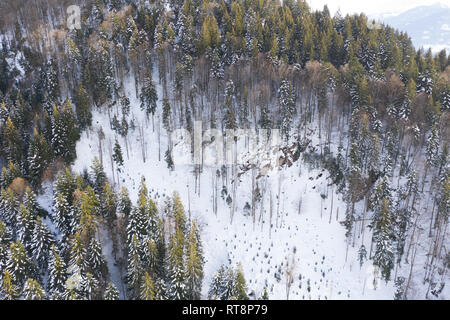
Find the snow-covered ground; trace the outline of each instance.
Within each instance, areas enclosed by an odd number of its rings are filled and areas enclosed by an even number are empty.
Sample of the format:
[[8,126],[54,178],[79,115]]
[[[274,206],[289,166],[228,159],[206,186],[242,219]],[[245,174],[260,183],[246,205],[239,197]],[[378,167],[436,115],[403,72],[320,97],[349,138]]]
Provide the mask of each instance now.
[[[110,180],[116,181],[116,187],[123,185],[129,190],[132,201],[136,201],[140,181],[143,176],[152,195],[162,207],[164,196],[170,196],[174,190],[179,193],[186,209],[186,214],[197,220],[200,224],[205,257],[205,276],[203,293],[206,297],[210,280],[221,264],[242,264],[248,283],[248,287],[258,298],[266,286],[271,299],[286,299],[286,265],[293,266],[293,282],[289,295],[289,299],[389,299],[393,297],[394,288],[392,283],[379,282],[375,289],[373,285],[374,274],[371,261],[367,261],[360,267],[357,257],[357,252],[362,240],[361,234],[353,246],[346,241],[344,227],[340,224],[345,214],[345,207],[340,195],[335,194],[327,179],[328,173],[322,170],[309,170],[306,164],[299,160],[291,168],[273,169],[266,176],[257,180],[262,193],[262,200],[255,206],[255,223],[250,212],[243,210],[246,202],[251,203],[251,170],[242,175],[236,187],[235,212],[231,223],[231,208],[221,196],[222,178],[218,184],[218,207],[216,216],[213,209],[214,183],[217,167],[205,167],[198,183],[200,188],[196,190],[192,164],[175,165],[175,169],[170,172],[164,159],[164,153],[167,148],[167,133],[161,128],[161,153],[159,161],[158,142],[158,130],[153,128],[151,119],[147,120],[145,114],[140,110],[131,81],[126,81],[126,91],[131,103],[131,116],[135,120],[136,130],[129,132],[127,154],[125,140],[118,136],[110,128],[109,119],[105,110],[98,110],[93,113],[93,129],[84,133],[77,145],[78,158],[72,170],[80,172],[89,167],[94,157],[102,158],[105,170]],[[110,151],[116,137],[120,142],[124,155],[124,167],[118,178],[116,169],[111,164]],[[97,131],[101,128],[105,134],[101,156]],[[142,157],[141,136],[145,136],[146,160]],[[370,248],[370,236],[367,230],[365,234],[365,247]],[[232,192],[231,179],[229,179],[228,192]],[[270,214],[270,197],[272,197],[272,218]],[[163,108],[158,101],[158,113]],[[161,87],[157,85],[160,98]]]

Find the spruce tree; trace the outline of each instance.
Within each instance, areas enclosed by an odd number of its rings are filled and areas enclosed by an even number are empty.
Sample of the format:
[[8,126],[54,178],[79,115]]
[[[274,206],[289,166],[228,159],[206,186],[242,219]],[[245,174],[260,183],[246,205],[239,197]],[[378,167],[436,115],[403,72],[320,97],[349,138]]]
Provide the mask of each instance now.
[[1,218],[10,229],[14,238],[16,234],[18,229],[17,221],[18,219],[18,203],[13,191],[9,188],[6,190],[1,188],[0,197],[0,208]]
[[215,300],[225,300],[225,286],[226,286],[225,282],[225,278],[226,270],[224,266],[225,265],[221,265],[217,272],[215,273],[211,282],[210,287],[208,293],[208,299]]
[[76,109],[77,118],[80,129],[82,131],[88,127],[90,127],[92,123],[92,115],[89,96],[86,90],[84,89],[83,84],[80,84],[75,97],[74,101]]
[[156,103],[158,99],[156,90],[152,80],[151,73],[147,73],[146,77],[144,79],[142,90],[140,95],[141,109],[145,111],[147,115],[147,116],[151,114],[154,115],[156,110],[157,105]]
[[75,236],[71,242],[70,258],[69,265],[69,269],[74,270],[79,270],[79,272],[84,272],[88,270],[89,262],[87,258],[87,250],[82,240],[81,235],[78,231]]
[[93,187],[95,191],[96,194],[100,194],[102,191],[105,184],[107,180],[106,175],[104,171],[103,165],[100,162],[97,157],[94,157],[91,167],[91,170],[90,177],[93,183]]
[[15,242],[12,242],[10,246],[10,251],[7,262],[6,266],[6,270],[10,273],[12,280],[17,286],[22,286],[27,278],[36,276],[36,269],[32,263],[28,256],[25,248],[23,244],[19,241]]
[[174,167],[174,164],[171,153],[171,150],[168,148],[165,153],[165,160],[167,164],[167,168],[172,171],[173,171]]
[[93,300],[97,298],[98,292],[99,287],[98,289],[99,284],[98,281],[91,273],[88,272],[84,275],[82,275],[81,286],[81,292],[85,299],[89,300]]
[[140,296],[140,300],[154,300],[155,298],[155,287],[153,281],[148,272],[145,272],[142,283],[141,287]]
[[24,285],[23,294],[25,300],[44,300],[46,299],[46,295],[44,290],[43,290],[41,286],[36,280],[29,278]]
[[169,275],[168,279],[169,299],[176,300],[182,300],[186,299],[188,294],[186,284],[186,274],[184,262],[184,236],[180,228],[177,227],[175,233],[171,237],[170,241],[169,256],[168,254],[169,266],[168,271]]
[[164,98],[163,101],[163,111],[162,115],[163,121],[163,126],[169,133],[171,130],[171,107],[167,98]]
[[117,213],[122,215],[126,217],[128,217],[131,211],[132,206],[131,201],[129,197],[127,189],[124,187],[122,187],[119,197],[117,207]]
[[116,218],[117,205],[118,201],[117,196],[114,191],[108,183],[107,182],[104,186],[102,193],[100,196],[100,204],[102,216],[107,219],[108,222],[112,224],[112,223]]
[[53,220],[65,239],[68,235],[72,233],[73,229],[74,222],[73,211],[67,200],[62,193],[56,192],[55,196],[53,208]]
[[40,182],[41,177],[51,160],[53,155],[53,151],[48,143],[45,138],[43,134],[39,134],[36,128],[33,131],[33,137],[31,141],[28,153],[28,162],[29,166],[28,170],[31,184],[35,187],[38,187]]
[[281,117],[281,132],[284,136],[286,140],[289,138],[292,123],[295,111],[295,97],[291,82],[287,80],[283,80],[281,83],[278,93],[279,93],[279,101]]
[[201,292],[203,276],[203,258],[201,255],[201,250],[198,237],[198,230],[195,222],[192,222],[191,228],[187,245],[186,254],[186,283],[188,296],[186,297],[190,300],[199,300],[201,297]]
[[172,209],[173,215],[175,219],[175,227],[176,229],[180,229],[183,233],[187,230],[186,223],[186,218],[184,208],[179,195],[177,192],[174,192],[172,202],[173,200]]
[[139,297],[139,293],[140,291],[143,272],[139,248],[140,246],[138,238],[135,233],[133,234],[130,245],[128,254],[127,273],[126,280],[128,288],[131,292],[132,297],[136,298]]
[[0,289],[0,297],[2,297],[2,300],[15,300],[19,298],[20,294],[19,295],[19,290],[15,284],[14,283],[13,278],[11,274],[7,269],[3,273]]
[[3,274],[4,269],[5,271],[8,256],[8,252],[10,241],[12,240],[12,236],[11,233],[8,228],[4,223],[4,222],[0,220],[0,274]]
[[58,108],[57,108],[56,104],[53,109],[52,120],[52,147],[56,156],[62,158],[67,163],[72,163],[76,157],[76,143],[79,138],[79,131],[70,101],[68,99],[67,102]]
[[33,233],[35,226],[35,221],[36,217],[34,212],[33,212],[22,203],[19,207],[18,214],[18,237],[21,242],[31,254],[31,248]]
[[45,269],[47,268],[50,251],[54,241],[53,237],[48,228],[42,221],[40,217],[37,217],[36,220],[32,238],[31,243],[31,250],[33,259],[37,262],[39,266]]
[[65,290],[65,285],[67,277],[66,265],[61,257],[58,252],[57,248],[53,245],[51,250],[49,266],[48,270],[49,272],[47,289],[53,299],[61,299],[63,294]]
[[114,161],[119,168],[118,170],[120,173],[120,168],[122,167],[124,163],[123,156],[121,149],[121,147],[117,139],[116,138],[113,150],[113,156],[112,156]]
[[104,272],[106,268],[106,262],[102,254],[102,249],[99,242],[94,238],[92,238],[88,247],[87,252],[87,257],[89,265],[89,269],[92,275],[93,274],[98,280],[100,277]]
[[375,242],[376,246],[373,260],[373,264],[379,268],[381,272],[382,277],[386,282],[390,280],[391,272],[394,265],[394,254],[392,241],[394,237],[392,230],[392,215],[388,199],[384,198],[382,204],[380,213],[376,220],[374,234]]
[[119,300],[119,292],[115,286],[115,285],[110,282],[107,287],[104,294],[104,300]]
[[244,276],[243,270],[241,264],[239,264],[235,273],[235,282],[233,296],[238,300],[248,300],[248,296],[246,292],[247,291],[246,282]]
[[152,278],[155,278],[157,274],[157,263],[158,253],[155,241],[153,239],[147,238],[145,241],[145,246],[143,252],[144,252],[143,263],[144,269],[147,270]]

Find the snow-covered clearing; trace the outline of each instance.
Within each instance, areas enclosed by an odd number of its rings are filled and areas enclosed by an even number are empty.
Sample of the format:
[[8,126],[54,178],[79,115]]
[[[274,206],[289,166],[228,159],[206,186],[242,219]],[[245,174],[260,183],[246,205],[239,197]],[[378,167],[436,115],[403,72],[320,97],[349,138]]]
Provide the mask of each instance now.
[[[132,200],[136,201],[140,179],[144,177],[153,197],[163,205],[163,197],[178,191],[185,206],[186,214],[199,221],[202,231],[202,237],[205,254],[205,276],[203,292],[206,296],[211,277],[221,264],[233,264],[242,263],[249,287],[259,297],[266,285],[271,299],[283,299],[287,298],[286,281],[286,264],[293,267],[293,282],[289,295],[289,299],[335,299],[344,298],[359,299],[392,298],[394,289],[392,283],[379,283],[375,290],[373,284],[373,269],[370,262],[366,261],[361,268],[357,259],[357,250],[362,242],[359,238],[355,247],[346,245],[345,229],[339,222],[343,220],[345,209],[344,203],[328,184],[327,171],[309,170],[306,164],[299,160],[290,168],[270,170],[268,177],[257,180],[266,180],[266,186],[261,202],[255,207],[255,223],[250,212],[243,210],[246,202],[251,203],[251,170],[245,173],[236,187],[235,212],[232,223],[230,216],[231,208],[220,195],[222,184],[219,178],[217,217],[213,211],[214,181],[218,167],[205,167],[200,177],[200,190],[196,191],[192,165],[175,165],[174,171],[169,171],[163,155],[167,147],[167,134],[161,128],[161,155],[158,150],[158,128],[153,129],[151,119],[147,119],[135,96],[132,81],[128,81],[127,93],[131,103],[131,115],[135,120],[136,129],[128,135],[128,154],[124,139],[118,137],[110,127],[106,110],[98,110],[93,113],[93,129],[84,133],[77,146],[78,157],[72,169],[79,172],[90,166],[94,157],[101,158],[108,177],[116,181],[116,186],[123,185],[129,189]],[[116,169],[112,167],[110,152],[116,136],[123,149],[125,163],[118,178]],[[144,163],[140,141],[142,134],[141,129],[144,134],[147,157]],[[101,128],[105,134],[101,156],[97,131]],[[370,237],[366,231],[366,247],[370,246]],[[270,214],[270,197],[272,197],[272,218]],[[155,128],[157,124],[159,114],[155,114]],[[328,195],[323,200],[320,193]],[[233,186],[227,186],[230,194]],[[279,190],[281,199],[276,198]],[[162,108],[159,100],[158,111]],[[160,95],[162,89],[157,86]]]

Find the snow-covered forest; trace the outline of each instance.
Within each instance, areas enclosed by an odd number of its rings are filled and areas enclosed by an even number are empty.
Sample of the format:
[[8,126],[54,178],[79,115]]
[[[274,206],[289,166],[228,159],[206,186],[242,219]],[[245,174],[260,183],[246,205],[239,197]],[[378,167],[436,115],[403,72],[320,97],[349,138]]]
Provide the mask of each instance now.
[[372,26],[365,15],[331,15],[327,8],[313,12],[303,0],[10,0],[0,2],[0,299],[140,300],[265,299],[450,299],[450,244],[447,233],[450,204],[449,126],[450,114],[450,55],[444,50],[436,54],[413,47],[409,36],[386,25]]

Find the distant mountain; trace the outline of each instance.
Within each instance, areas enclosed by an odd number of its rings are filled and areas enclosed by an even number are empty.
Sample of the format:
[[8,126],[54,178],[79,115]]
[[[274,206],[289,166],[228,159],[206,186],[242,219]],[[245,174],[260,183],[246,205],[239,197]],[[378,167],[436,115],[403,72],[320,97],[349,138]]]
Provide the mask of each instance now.
[[388,14],[383,14],[375,16],[371,16],[371,18],[381,21],[394,27],[400,30],[406,31],[411,38],[416,48],[423,47],[427,50],[430,46],[435,53],[445,48],[450,53],[450,7],[441,3],[437,3],[429,6],[419,6],[396,15]]

